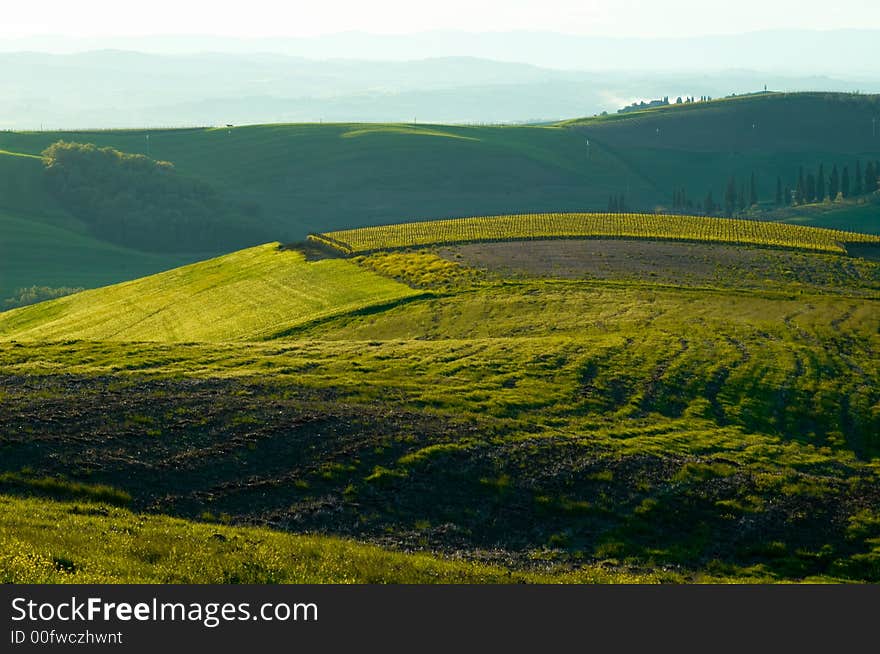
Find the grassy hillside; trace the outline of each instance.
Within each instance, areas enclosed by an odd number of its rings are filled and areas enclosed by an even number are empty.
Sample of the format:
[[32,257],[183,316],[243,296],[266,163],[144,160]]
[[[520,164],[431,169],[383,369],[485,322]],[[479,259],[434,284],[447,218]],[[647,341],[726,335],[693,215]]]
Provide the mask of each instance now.
[[5,310],[4,301],[17,289],[36,285],[54,287],[95,287],[139,277],[179,266],[206,257],[207,253],[164,254],[146,253],[134,249],[115,246],[91,235],[86,225],[66,212],[48,191],[43,176],[43,165],[38,156],[0,152],[0,311]]
[[870,121],[876,96],[772,94],[565,123],[555,127],[477,127],[394,124],[298,124],[191,130],[0,133],[0,150],[35,155],[59,139],[112,147],[173,162],[183,175],[204,179],[223,191],[230,202],[257,207],[262,220],[283,240],[296,240],[311,232],[406,220],[494,214],[605,209],[611,193],[624,193],[629,207],[646,209],[670,205],[672,189],[685,184],[693,197],[700,199],[713,187],[718,201],[728,176],[758,173],[762,200],[772,200],[777,174],[791,185],[799,166],[855,164],[856,158],[880,158],[880,137],[873,143]]
[[[63,286],[96,286],[162,270],[177,264],[204,258],[195,254],[171,259],[127,251],[124,263],[100,254],[90,261],[91,252],[107,251],[107,245],[90,239],[88,246],[81,240],[89,234],[85,224],[75,218],[50,195],[38,155],[57,140],[94,143],[173,162],[181,175],[202,180],[220,193],[222,200],[245,211],[273,237],[287,242],[304,238],[307,233],[421,217],[430,218],[483,213],[552,209],[573,210],[605,205],[608,187],[624,189],[625,166],[596,148],[588,160],[582,142],[564,130],[545,128],[479,128],[396,125],[274,125],[224,129],[149,131],[0,133],[0,172],[0,214],[19,221],[14,228],[2,225],[0,244],[7,252],[0,277],[0,302],[17,288],[34,285]],[[63,238],[42,240],[46,224],[78,233],[66,244]],[[67,262],[63,265],[33,265],[31,241],[40,241],[39,252],[50,261]],[[648,199],[651,190],[633,179],[629,181],[631,198]]]
[[[0,496],[0,583],[194,583],[213,584],[236,583],[570,583],[654,583],[660,578],[652,574],[607,571],[599,568],[571,573],[511,573],[503,568],[418,554],[405,555],[343,539],[289,535],[264,529],[235,528],[218,524],[199,524],[162,516],[135,514],[120,508],[86,501],[66,502]],[[666,580],[676,580],[675,575],[664,575]]]
[[812,204],[795,207],[779,212],[779,216],[773,219],[795,224],[806,225],[836,229],[854,230],[871,234],[880,234],[880,195],[876,195],[871,201],[852,201],[830,205],[826,203]]
[[[172,162],[182,178],[200,180],[217,194],[219,202],[254,221],[267,236],[240,242],[240,248],[259,240],[297,241],[310,233],[413,220],[534,212],[572,212],[607,209],[609,196],[623,194],[630,211],[671,207],[673,189],[685,187],[690,198],[701,201],[710,189],[719,204],[729,175],[744,179],[756,172],[761,203],[773,202],[777,175],[793,187],[799,166],[813,171],[821,163],[854,166],[856,160],[880,159],[880,142],[867,134],[877,97],[830,94],[771,94],[537,127],[479,127],[393,124],[290,124],[211,129],[0,133],[0,215],[36,224],[31,238],[39,239],[46,224],[88,236],[87,221],[78,220],[49,193],[38,155],[59,140],[107,146]],[[0,280],[0,301],[21,286],[94,286],[168,268],[166,260],[126,253],[127,267],[111,256],[97,256],[90,266],[78,262],[103,246],[49,239],[39,248],[48,260],[68,261],[70,265],[33,268],[12,236],[3,230],[0,245],[8,252]],[[876,205],[829,207],[794,211],[785,221],[878,234],[880,226]],[[183,254],[169,261],[173,265],[221,253],[204,248],[202,254]]]
[[[474,277],[454,262],[445,262],[432,254],[399,258],[375,257],[355,262],[337,258],[308,261],[304,252],[281,249],[276,242],[114,286],[92,290],[0,314],[0,337],[22,340],[105,339],[128,341],[207,341],[258,340],[278,337],[309,323],[373,306],[386,305],[417,296],[423,292],[406,285],[437,285]],[[410,223],[342,231],[312,236],[314,242],[327,244],[347,254],[445,244],[522,239],[614,238],[745,244],[843,254],[847,243],[880,246],[880,237],[758,221],[621,214],[542,214]],[[814,284],[831,263],[818,259],[815,266],[805,265]],[[871,273],[863,271],[848,281],[870,285]],[[399,281],[388,279],[400,272]],[[773,276],[772,268],[762,274]]]
[[618,146],[643,147],[650,138],[654,148],[699,151],[805,152],[814,151],[848,153],[877,151],[877,147],[871,149],[872,140],[880,141],[880,134],[873,130],[872,121],[880,110],[880,96],[836,93],[768,93],[656,108],[627,113],[565,121],[565,126],[586,128]]
[[167,254],[147,253],[112,245],[91,236],[72,225],[72,229],[0,210],[0,301],[0,311],[4,310],[3,300],[13,295],[16,289],[37,285],[42,286],[96,287],[140,277],[179,266],[207,256],[196,254]]
[[28,340],[89,339],[140,341],[252,340],[269,337],[301,324],[337,313],[402,299],[418,293],[408,287],[361,269],[346,261],[332,259],[310,262],[299,252],[281,250],[276,242],[129,282],[77,294],[0,314],[0,335]]
[[[710,189],[718,202],[730,175],[746,181],[754,171],[758,179],[759,199],[768,202],[774,199],[777,176],[793,190],[800,166],[813,173],[823,163],[829,172],[832,166],[849,166],[852,173],[857,161],[880,160],[880,127],[875,128],[871,121],[880,115],[880,96],[824,93],[798,93],[794,94],[767,94],[680,105],[624,114],[569,121],[563,124],[619,157],[631,171],[657,191],[657,202],[669,207],[673,188],[685,187],[690,197],[702,200]],[[880,233],[880,215],[875,207],[858,210],[859,216],[851,222],[813,210],[810,219],[810,224]]]
[[648,200],[652,191],[637,179],[628,179],[626,167],[597,147],[588,158],[583,140],[563,129],[531,127],[470,127],[366,124],[307,124],[254,126],[223,129],[151,131],[147,151],[147,132],[132,131],[79,133],[0,133],[0,149],[36,155],[58,139],[91,143],[173,162],[181,173],[211,182],[233,202],[258,205],[264,221],[284,240],[302,239],[308,232],[407,219],[448,217],[478,213],[507,213],[517,211],[573,210],[606,205],[609,187],[622,192],[629,183],[631,200]]

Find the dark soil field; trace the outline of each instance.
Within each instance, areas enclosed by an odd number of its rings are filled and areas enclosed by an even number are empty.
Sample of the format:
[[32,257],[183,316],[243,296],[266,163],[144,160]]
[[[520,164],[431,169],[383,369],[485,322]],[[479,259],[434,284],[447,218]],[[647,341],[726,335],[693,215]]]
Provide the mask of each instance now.
[[536,277],[633,281],[640,280],[672,285],[762,287],[772,284],[804,283],[831,292],[844,289],[850,294],[854,286],[869,289],[880,289],[880,268],[857,257],[847,257],[731,245],[637,240],[591,239],[573,240],[474,243],[441,248],[438,253],[448,260],[495,273],[496,277]]

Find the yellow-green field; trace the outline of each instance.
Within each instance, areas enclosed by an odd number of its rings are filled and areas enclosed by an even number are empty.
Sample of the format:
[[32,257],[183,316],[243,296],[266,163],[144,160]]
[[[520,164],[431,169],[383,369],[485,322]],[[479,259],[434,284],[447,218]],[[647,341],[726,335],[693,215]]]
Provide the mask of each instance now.
[[23,340],[84,339],[130,341],[214,341],[259,340],[317,319],[414,296],[419,293],[407,286],[340,259],[306,261],[302,253],[280,249],[279,243],[271,243],[114,286],[88,291],[0,314],[0,338]]
[[880,236],[770,222],[697,216],[620,213],[542,213],[538,214],[507,215],[405,223],[336,231],[309,236],[312,240],[326,244],[347,254],[438,244],[460,243],[491,240],[518,240],[557,238],[625,238],[696,241],[745,244],[826,252],[846,253],[845,243],[880,243]]

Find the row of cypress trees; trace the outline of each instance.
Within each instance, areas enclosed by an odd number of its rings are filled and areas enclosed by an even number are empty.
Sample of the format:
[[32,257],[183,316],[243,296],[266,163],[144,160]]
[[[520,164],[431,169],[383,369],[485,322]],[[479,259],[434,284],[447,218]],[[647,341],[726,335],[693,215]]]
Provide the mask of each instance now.
[[878,184],[880,176],[880,161],[868,161],[863,172],[861,162],[857,161],[855,165],[854,174],[850,175],[850,169],[847,164],[839,172],[837,164],[833,165],[830,174],[826,174],[825,164],[820,164],[817,173],[805,172],[803,165],[799,169],[797,182],[793,192],[790,187],[783,188],[781,178],[777,178],[776,196],[775,201],[777,206],[796,205],[822,202],[828,199],[833,201],[843,198],[856,197],[873,193],[878,190]]
[[[776,178],[775,206],[791,206],[868,195],[880,190],[880,161],[868,161],[863,170],[861,161],[857,161],[852,175],[848,164],[839,169],[836,163],[826,175],[826,166],[821,163],[816,173],[806,172],[803,166],[799,168],[797,182],[793,189],[789,186],[784,186],[781,177]],[[691,212],[696,210],[708,215],[722,213],[731,216],[757,204],[759,200],[757,177],[753,171],[748,180],[737,180],[736,176],[731,176],[728,180],[721,203],[715,202],[711,189],[702,202],[692,200],[684,187],[674,187],[672,195],[672,210]]]

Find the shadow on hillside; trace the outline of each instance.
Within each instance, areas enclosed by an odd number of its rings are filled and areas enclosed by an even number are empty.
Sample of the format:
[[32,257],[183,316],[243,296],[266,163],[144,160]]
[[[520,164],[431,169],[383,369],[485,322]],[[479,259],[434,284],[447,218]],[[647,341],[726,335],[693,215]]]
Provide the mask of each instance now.
[[309,241],[301,241],[282,245],[278,249],[299,252],[305,255],[306,261],[315,261],[329,259],[343,258],[342,253],[332,248],[323,246],[315,242]]

